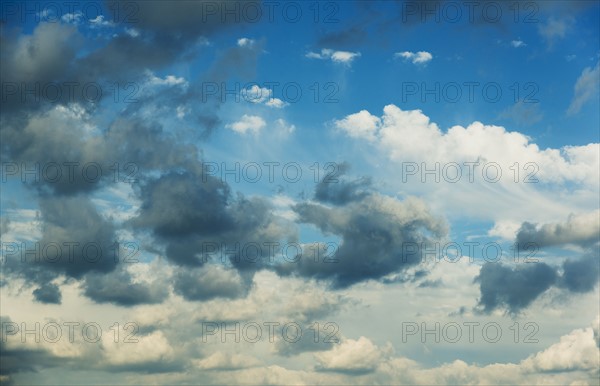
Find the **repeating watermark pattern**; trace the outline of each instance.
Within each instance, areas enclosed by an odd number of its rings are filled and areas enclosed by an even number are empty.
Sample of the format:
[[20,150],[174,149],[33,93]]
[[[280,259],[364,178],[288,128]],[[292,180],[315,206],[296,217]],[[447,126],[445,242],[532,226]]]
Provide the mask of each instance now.
[[233,102],[238,103],[243,102],[258,103],[264,101],[271,101],[272,105],[277,106],[272,100],[277,100],[282,101],[277,103],[293,104],[305,100],[315,103],[338,103],[340,87],[338,83],[333,81],[325,82],[315,82],[303,84],[295,81],[287,82],[273,81],[240,83],[236,82],[229,83],[223,82],[211,82],[207,81],[200,84],[200,99],[203,104],[211,100],[217,100],[222,103],[229,102]]
[[497,82],[486,82],[484,83],[476,81],[456,82],[417,82],[412,81],[401,83],[401,97],[403,103],[412,102],[459,103],[463,102],[474,103],[484,102],[487,103],[497,103],[508,97],[508,100],[517,103],[539,103],[539,99],[535,98],[539,91],[539,85],[534,82],[515,82],[509,85],[503,85]]
[[127,322],[123,324],[116,322],[109,326],[102,327],[98,322],[85,322],[65,321],[61,323],[55,322],[50,322],[42,323],[38,322],[32,323],[23,322],[19,323],[11,321],[9,322],[2,322],[0,327],[1,341],[4,343],[17,340],[22,343],[33,342],[38,343],[42,342],[49,343],[67,342],[72,343],[97,343],[101,341],[103,334],[112,334],[114,343],[138,343],[139,339],[136,336],[139,330],[139,325],[135,322]]
[[421,1],[409,1],[402,1],[401,10],[401,19],[402,23],[422,23],[433,22],[438,24],[445,23],[453,24],[456,23],[467,23],[471,24],[482,23],[495,25],[501,23],[530,24],[539,23],[538,19],[540,8],[537,2],[531,1]]
[[43,101],[51,103],[59,103],[63,104],[81,102],[97,104],[103,100],[107,100],[116,103],[139,103],[140,84],[136,82],[121,82],[101,83],[92,81],[88,82],[69,81],[61,82],[19,82],[3,81],[1,84],[1,99],[3,103],[9,102],[26,103],[39,103]]
[[104,164],[96,162],[62,161],[60,162],[51,161],[49,162],[1,162],[1,179],[2,183],[6,183],[10,179],[19,179],[23,183],[37,183],[41,182],[49,184],[64,183],[73,183],[82,181],[90,184],[94,184],[103,181],[111,181],[115,183],[121,182],[126,183],[135,183],[139,181],[137,177],[139,170],[138,164],[132,162]]
[[[264,23],[290,23],[294,24],[303,21],[316,24],[332,24],[339,23],[340,3],[332,1],[313,1],[309,2],[287,1],[199,1],[194,4],[194,11],[199,23],[232,23],[241,24]],[[130,1],[112,1],[108,2],[95,0],[90,1],[4,1],[0,10],[0,17],[5,20],[22,23],[30,21],[38,23],[80,22],[84,21],[94,23],[101,21],[112,24],[125,23],[135,25],[139,22],[145,6],[144,2]]]
[[274,343],[280,338],[289,343],[296,343],[301,340],[304,335],[311,334],[314,343],[339,343],[340,340],[338,335],[339,329],[338,323],[330,322],[321,323],[315,322],[308,325],[298,323],[294,321],[281,322],[277,321],[268,321],[260,323],[256,321],[250,321],[242,323],[238,322],[233,323],[217,322],[201,322],[203,343],[216,342],[226,343],[231,342],[239,343],[243,341],[247,343],[257,343],[265,338],[270,343]]
[[232,182],[239,183],[243,181],[247,183],[256,183],[263,182],[274,183],[278,182],[295,183],[299,182],[304,176],[308,175],[312,176],[315,183],[338,183],[342,164],[334,162],[327,162],[323,163],[315,162],[309,166],[303,165],[294,161],[284,163],[277,161],[270,161],[256,162],[253,161],[249,162],[236,162],[230,163],[202,162],[203,178],[203,182],[207,182],[209,178],[214,177],[218,178],[224,182]]
[[316,263],[332,264],[341,262],[336,255],[340,245],[335,242],[331,242],[302,244],[295,242],[264,241],[262,242],[231,242],[227,243],[209,242],[201,242],[199,249],[203,262],[213,261],[219,259],[224,263],[228,261],[242,262],[251,263],[267,262],[301,263],[307,260]]
[[515,162],[507,167],[502,167],[498,162],[490,161],[467,161],[459,163],[457,162],[423,162],[419,163],[410,161],[401,162],[401,179],[403,183],[419,181],[422,183],[434,182],[439,184],[442,180],[447,183],[455,183],[464,182],[473,183],[477,182],[496,183],[500,181],[504,175],[509,175],[514,183],[538,183],[537,173],[539,172],[540,168],[538,164],[534,162],[527,162],[523,163]]
[[502,338],[508,339],[512,338],[512,342],[516,344],[521,343],[537,343],[540,341],[535,337],[539,331],[539,326],[537,323],[528,321],[523,323],[515,322],[508,326],[503,326],[496,322],[488,322],[484,323],[471,321],[439,323],[441,322],[423,322],[409,321],[407,322],[402,322],[402,342],[407,343],[412,340],[419,340],[423,343],[439,343],[442,341],[446,343],[475,343],[477,342],[496,343],[502,340]]
[[5,264],[11,261],[18,261],[22,263],[76,264],[97,264],[103,261],[112,261],[115,263],[139,263],[139,258],[140,248],[139,243],[132,241],[115,241],[111,243],[102,243],[94,241],[83,242],[79,241],[43,242],[6,242],[2,241],[0,244],[0,263]]
[[461,242],[451,241],[446,243],[434,242],[425,243],[407,242],[402,242],[402,259],[405,262],[412,258],[417,257],[423,262],[429,261],[440,262],[457,263],[467,259],[472,263],[479,259],[489,263],[497,263],[505,259],[511,259],[515,263],[538,263],[539,259],[535,257],[539,250],[539,246],[536,242],[518,243],[514,243],[506,251],[498,242],[487,242],[483,243],[475,241],[467,241]]

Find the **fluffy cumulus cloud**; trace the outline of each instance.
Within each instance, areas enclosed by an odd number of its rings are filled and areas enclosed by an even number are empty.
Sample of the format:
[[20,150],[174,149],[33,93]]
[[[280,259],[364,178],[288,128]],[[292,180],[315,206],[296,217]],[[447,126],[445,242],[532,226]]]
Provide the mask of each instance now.
[[341,51],[337,51],[330,49],[325,48],[318,52],[309,51],[305,56],[308,58],[324,60],[328,59],[335,63],[349,65],[357,58],[361,56],[360,52]]
[[542,293],[552,286],[557,281],[557,275],[554,269],[546,264],[542,263],[533,264],[523,267],[515,269],[492,263],[487,263],[482,267],[479,275],[476,280],[480,283],[481,296],[479,303],[483,308],[484,311],[489,312],[497,308],[501,308],[505,307],[511,312],[517,312],[526,307]]
[[[409,247],[424,245],[442,238],[447,234],[447,225],[444,220],[432,214],[424,202],[415,198],[409,198],[403,201],[378,194],[351,193],[362,184],[355,184],[349,188],[327,193],[326,199],[335,202],[347,202],[339,207],[331,207],[315,202],[298,203],[294,208],[301,222],[314,225],[325,235],[337,235],[341,240],[332,257],[332,262],[328,264],[306,259],[297,264],[284,264],[276,268],[283,274],[295,274],[330,281],[334,287],[342,288],[371,279],[380,279],[385,276],[419,263],[421,256]],[[322,190],[317,193],[322,196]]]
[[[443,130],[420,110],[404,110],[395,105],[386,105],[380,117],[363,110],[334,121],[334,128],[356,140],[367,139],[357,147],[367,150],[372,146],[382,152],[390,162],[388,173],[395,172],[398,178],[391,182],[400,190],[429,197],[437,204],[436,208],[454,215],[467,213],[472,216],[490,218],[496,221],[524,222],[533,219],[546,220],[595,208],[600,184],[597,171],[600,167],[600,146],[597,142],[579,146],[566,146],[560,149],[550,148],[542,149],[526,135],[500,126],[488,125],[476,121],[465,127],[457,125]],[[573,197],[571,202],[556,203],[550,186],[564,186],[564,197]],[[526,207],[518,206],[525,199],[531,204]],[[490,206],[489,201],[493,196],[497,206]],[[443,196],[447,199],[442,201],[438,199]],[[386,171],[385,165],[379,165]]]
[[574,214],[569,216],[565,222],[558,223],[538,224],[534,224],[527,222],[523,223],[517,234],[517,243],[524,245],[528,243],[533,243],[539,247],[544,247],[563,244],[571,244],[584,246],[591,246],[600,242],[600,209],[589,213]]
[[517,248],[538,250],[552,246],[569,245],[575,245],[580,247],[582,251],[580,256],[564,260],[561,266],[551,266],[540,260],[514,268],[495,263],[487,263],[482,267],[479,276],[475,279],[480,285],[480,294],[479,304],[486,313],[498,308],[503,308],[513,313],[517,313],[528,306],[543,293],[553,286],[567,290],[570,294],[587,293],[594,290],[600,280],[600,243],[599,234],[600,214],[597,210],[590,213],[571,216],[563,223],[544,224],[540,226],[529,223],[523,223],[516,236]]
[[317,368],[322,371],[330,371],[354,373],[370,372],[376,369],[385,357],[389,355],[390,347],[380,348],[375,345],[367,338],[362,336],[355,341],[350,339],[343,342],[338,345],[331,350],[323,353],[319,353],[315,355],[318,363]]
[[[475,122],[466,127],[454,126],[444,132],[420,110],[404,110],[394,105],[384,106],[384,114],[380,118],[364,110],[335,122],[336,127],[353,137],[369,139],[375,136],[376,144],[388,153],[391,159],[400,160],[427,160],[441,162],[463,162],[469,160],[490,160],[498,163],[506,169],[515,162],[535,162],[539,167],[538,177],[543,181],[552,182],[573,181],[593,185],[598,185],[598,179],[595,173],[599,165],[596,159],[600,148],[598,144],[591,144],[583,146],[570,146],[559,150],[550,148],[542,150],[525,135],[518,132],[511,132],[500,126],[486,125],[480,122]],[[510,174],[506,178],[514,178]],[[382,125],[376,125],[380,120]]]
[[433,55],[426,51],[421,51],[415,52],[405,51],[403,52],[398,52],[394,54],[394,58],[401,58],[408,61],[412,62],[414,64],[425,64],[429,62],[433,59]]
[[244,114],[239,121],[234,122],[226,125],[226,127],[240,134],[259,134],[262,129],[266,126],[266,123],[262,117],[254,115],[250,115]]

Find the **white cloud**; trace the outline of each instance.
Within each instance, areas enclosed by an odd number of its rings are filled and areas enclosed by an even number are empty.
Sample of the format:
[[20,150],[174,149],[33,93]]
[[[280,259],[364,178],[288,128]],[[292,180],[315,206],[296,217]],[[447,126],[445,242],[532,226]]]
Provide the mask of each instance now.
[[[81,11],[77,11],[73,13],[66,13],[61,17],[61,21],[65,23],[78,25],[81,24],[82,20],[84,16],[82,12]],[[47,13],[46,9],[45,11],[41,13]],[[47,15],[42,15],[45,16],[49,16]]]
[[276,98],[271,98],[264,104],[270,107],[277,108],[282,108],[288,105],[288,104],[280,99]]
[[243,134],[250,133],[254,134],[258,134],[266,125],[264,119],[259,116],[251,115],[244,114],[239,121],[226,125],[226,127],[238,133]]
[[[600,145],[596,143],[583,146],[566,146],[560,149],[541,149],[524,134],[517,132],[511,132],[500,126],[487,125],[476,121],[466,127],[454,126],[444,132],[419,110],[405,111],[394,105],[387,105],[381,117],[377,117],[364,110],[334,122],[336,127],[354,139],[365,139],[384,155],[384,159],[375,161],[383,174],[381,164],[391,160],[390,168],[394,168],[396,173],[402,174],[404,165],[411,162],[419,167],[417,174],[402,181],[402,175],[398,175],[396,188],[405,194],[415,194],[424,195],[434,208],[448,214],[470,215],[491,220],[532,221],[536,220],[547,222],[557,217],[565,217],[572,213],[584,212],[596,207],[600,181],[598,174],[600,167]],[[452,162],[462,165],[466,162],[480,162],[479,166],[471,174],[465,165],[460,168],[461,176],[458,183],[444,183],[442,166]],[[491,165],[502,173],[497,183],[486,181],[483,176],[483,168]],[[423,163],[431,170],[438,164],[441,172],[437,173],[441,183],[435,182],[435,176],[430,176],[423,182]],[[525,183],[526,178],[533,174],[538,182]],[[566,183],[574,183],[576,187],[567,188]],[[514,170],[518,161],[518,175]],[[497,206],[489,205],[491,199]],[[528,202],[527,207],[523,207],[522,202]],[[561,198],[557,201],[557,190]]]
[[242,89],[240,94],[245,101],[252,103],[259,104],[263,104],[269,107],[276,108],[282,108],[288,105],[287,103],[278,98],[272,98],[272,90],[267,88],[261,87],[255,84],[248,88]]
[[251,86],[253,87],[243,89],[241,92],[242,97],[247,101],[253,103],[262,103],[266,101],[271,97],[272,93],[271,89],[266,88],[262,88],[255,84]]
[[381,118],[371,115],[367,110],[361,110],[360,112],[349,115],[343,119],[334,121],[335,127],[345,132],[350,136],[356,138],[363,138],[373,142],[376,139],[375,134],[381,124]]
[[538,28],[539,33],[550,43],[557,38],[564,38],[569,28],[571,23],[569,19],[557,19],[550,17],[546,23],[540,25]]
[[277,129],[279,133],[285,135],[289,135],[293,133],[296,129],[296,125],[290,124],[283,119],[280,118],[275,121],[275,124]]
[[357,372],[372,371],[376,369],[382,361],[392,353],[391,344],[381,348],[375,345],[367,338],[362,336],[357,340],[348,339],[342,342],[329,351],[321,353],[315,354],[318,364],[317,368],[323,370],[346,372]]
[[147,335],[131,338],[138,340],[130,343],[124,342],[122,338],[118,343],[115,343],[113,334],[103,334],[102,339],[103,351],[105,355],[104,359],[108,365],[116,365],[156,363],[173,358],[174,351],[162,331],[155,331]]
[[237,45],[241,47],[251,47],[256,42],[252,39],[246,38],[241,38],[237,40]]
[[116,24],[109,20],[105,20],[103,15],[99,15],[95,18],[90,20],[91,26],[92,28],[97,27],[114,27],[115,25]]
[[598,347],[594,338],[594,329],[591,327],[583,329],[578,329],[560,338],[559,342],[540,352],[527,358],[521,363],[526,369],[544,372],[548,372],[582,370],[592,370],[597,369],[600,364],[598,360]]
[[256,358],[242,354],[230,354],[218,351],[206,358],[195,362],[198,367],[205,370],[232,370],[253,367],[258,365],[261,363]]
[[147,82],[141,87],[150,86],[180,86],[187,87],[188,83],[185,78],[172,75],[168,75],[164,78],[157,77],[151,71],[147,71],[146,74]]
[[515,48],[524,47],[528,45],[523,41],[519,39],[517,40],[513,40],[511,41],[511,45]]
[[433,59],[433,57],[431,53],[424,51],[415,52],[405,51],[403,52],[398,52],[394,54],[394,58],[402,58],[410,61],[414,64],[425,64]]
[[340,63],[350,65],[354,59],[361,56],[361,52],[336,51],[329,49],[322,49],[320,53],[310,52],[305,55],[307,58],[320,59],[320,60],[329,59],[336,63]]
[[[598,95],[600,88],[600,62],[598,62],[594,68],[589,67],[585,68],[579,78],[578,78],[574,87],[574,96],[568,109],[567,112],[570,115],[576,114],[580,111],[584,104],[593,99]],[[596,102],[597,98],[595,98]]]
[[134,28],[125,28],[125,33],[134,38],[138,37],[140,34],[139,30],[138,30]]

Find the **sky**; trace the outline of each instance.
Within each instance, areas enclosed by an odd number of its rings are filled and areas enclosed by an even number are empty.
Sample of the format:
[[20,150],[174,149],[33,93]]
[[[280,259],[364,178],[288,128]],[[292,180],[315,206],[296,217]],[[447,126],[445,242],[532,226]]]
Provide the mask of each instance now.
[[600,373],[600,2],[582,0],[566,1],[265,1],[5,1],[0,4],[0,165],[0,385],[112,384],[300,384],[465,385],[532,384],[599,385]]

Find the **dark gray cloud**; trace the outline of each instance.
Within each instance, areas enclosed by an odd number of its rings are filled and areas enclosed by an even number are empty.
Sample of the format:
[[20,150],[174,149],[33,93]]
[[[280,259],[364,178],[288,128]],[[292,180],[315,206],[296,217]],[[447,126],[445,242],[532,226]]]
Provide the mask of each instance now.
[[316,185],[314,198],[318,201],[338,205],[342,205],[352,201],[357,201],[365,197],[369,194],[369,188],[371,187],[372,181],[370,177],[363,177],[350,181],[343,177],[349,169],[348,163],[342,163],[337,165],[336,171],[326,176]]
[[140,304],[153,304],[160,303],[168,297],[168,287],[161,282],[145,283],[141,283],[135,282],[129,273],[123,270],[118,270],[107,274],[103,274],[93,273],[86,275],[82,285],[86,296],[98,303],[110,303],[122,306],[132,306]]
[[234,225],[232,219],[227,210],[227,205],[230,198],[230,190],[228,185],[222,181],[212,176],[202,175],[195,175],[191,173],[171,173],[154,180],[150,180],[145,184],[141,186],[140,197],[143,199],[139,214],[131,223],[136,227],[151,228],[157,236],[168,238],[173,237],[184,237],[193,234],[217,234],[226,230]]
[[[139,229],[150,229],[157,238],[166,244],[166,255],[171,261],[184,266],[200,266],[214,256],[208,255],[222,250],[227,251],[229,261],[240,270],[257,270],[263,266],[260,261],[256,262],[243,256],[245,246],[251,243],[277,242],[283,238],[293,237],[293,230],[280,219],[273,215],[271,205],[261,198],[248,199],[239,193],[235,198],[231,195],[229,186],[224,182],[212,176],[187,172],[166,174],[156,179],[149,180],[141,185],[139,195],[142,202],[138,215],[129,222],[132,226]],[[261,247],[261,252],[267,253],[270,249]],[[218,254],[217,258],[225,254]]]
[[[65,362],[65,359],[56,357],[44,350],[40,350],[28,347],[25,347],[21,344],[14,345],[9,343],[11,341],[9,337],[3,336],[0,340],[0,376],[6,379],[1,380],[3,384],[11,385],[15,383],[14,376],[19,373],[26,372],[31,372],[38,371],[44,368],[57,366]],[[4,325],[13,322],[8,316],[0,316],[0,325]],[[19,339],[17,334],[12,340],[14,342],[15,338]],[[17,326],[20,324],[16,322]]]
[[[331,350],[339,341],[340,337],[339,326],[334,323],[329,323],[325,328],[325,324],[320,324],[317,330],[313,324],[307,324],[301,326],[303,333],[298,341],[282,339],[277,340],[274,347],[277,354],[286,357],[290,357],[302,354],[308,352],[315,352]],[[290,327],[290,336],[295,333],[293,327]]]
[[[175,8],[170,3],[159,0],[142,0],[138,1],[120,0],[107,0],[106,4],[109,9],[132,9],[131,17],[123,18],[124,23],[152,34],[159,38],[166,37],[173,39],[172,43],[179,42],[183,44],[202,36],[211,35],[218,31],[230,28],[236,25],[242,25],[249,21],[241,17],[240,7],[244,2],[228,0],[207,1],[203,0],[179,0]],[[238,12],[225,15],[222,10],[235,10],[237,6]]]
[[62,295],[59,288],[56,284],[50,283],[46,283],[35,289],[32,293],[34,296],[35,300],[41,303],[52,304],[61,304]]
[[371,279],[380,279],[387,275],[401,271],[420,262],[422,257],[417,253],[407,253],[406,245],[417,245],[426,244],[445,235],[448,230],[444,221],[431,215],[424,203],[416,199],[409,199],[402,202],[390,197],[372,193],[359,201],[349,203],[343,207],[331,208],[312,203],[297,204],[293,209],[298,213],[300,222],[312,224],[319,228],[325,235],[335,235],[341,237],[341,242],[333,257],[337,262],[327,263],[322,261],[316,262],[312,259],[301,259],[296,263],[282,264],[277,269],[280,274],[292,274],[330,281],[335,288],[344,288],[359,282]]
[[70,279],[83,280],[84,294],[98,303],[108,302],[126,306],[148,303],[157,303],[165,299],[169,290],[164,286],[135,283],[127,272],[123,270],[115,256],[123,256],[115,252],[117,239],[114,224],[100,215],[90,200],[86,196],[59,197],[42,197],[39,203],[42,226],[42,236],[40,240],[27,244],[29,255],[7,257],[4,270],[7,275],[26,278],[28,285],[41,285],[32,291],[37,301],[48,303],[60,303],[61,295],[59,288],[50,281],[63,275]]
[[536,263],[514,268],[507,267],[496,263],[487,263],[482,266],[479,276],[474,280],[480,284],[480,294],[479,305],[483,307],[483,311],[488,313],[498,308],[505,308],[512,313],[517,313],[525,308],[544,292],[557,282],[558,276],[554,268],[544,263]]
[[592,291],[598,283],[600,272],[600,256],[597,248],[596,251],[577,259],[573,260],[569,259],[564,262],[562,266],[563,270],[560,285],[568,289],[569,291],[579,293],[584,293]]
[[[534,264],[544,268],[536,268],[532,267],[514,270],[506,267],[487,264],[482,268],[479,278],[481,294],[480,304],[488,311],[505,306],[512,312],[517,312],[528,305],[543,292],[553,285],[567,290],[572,293],[586,293],[592,291],[598,283],[600,272],[600,222],[597,211],[578,215],[571,215],[566,221],[554,223],[540,224],[524,222],[517,233],[516,240],[520,248],[531,248],[532,245],[538,248],[566,245],[574,245],[584,248],[584,253],[578,258],[565,260],[560,267],[551,267],[544,263]],[[525,286],[528,279],[532,289],[519,294],[519,288]],[[502,286],[503,280],[509,280],[510,285]]]
[[205,265],[204,267],[191,269],[178,269],[175,274],[173,279],[173,283],[174,292],[182,296],[187,300],[196,301],[204,301],[216,298],[220,298],[235,299],[246,295],[250,288],[251,281],[246,280],[233,269],[225,269],[215,265]]
[[578,245],[584,247],[590,247],[600,242],[600,212],[595,212],[575,216],[571,216],[565,221],[560,223],[536,224],[525,222],[522,224],[517,234],[516,240],[520,247],[533,243],[540,248],[557,245],[570,244]]
[[[116,241],[115,229],[112,223],[100,215],[90,199],[80,196],[66,198],[46,197],[41,199],[39,203],[41,218],[43,222],[42,229],[43,235],[39,246],[43,250],[51,243],[62,246],[60,251],[65,253],[57,262],[53,262],[48,259],[42,259],[41,269],[64,273],[68,276],[75,278],[81,278],[86,272],[110,272],[117,266],[117,262],[110,254],[111,248]],[[66,246],[70,242],[73,246],[72,252],[69,257]]]
[[366,23],[361,23],[356,25],[352,25],[339,31],[328,32],[323,34],[318,38],[317,43],[318,46],[323,48],[342,49],[351,49],[359,46],[367,40],[368,35]]

